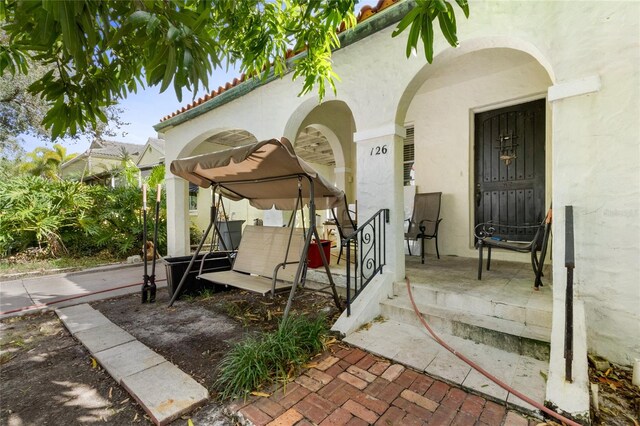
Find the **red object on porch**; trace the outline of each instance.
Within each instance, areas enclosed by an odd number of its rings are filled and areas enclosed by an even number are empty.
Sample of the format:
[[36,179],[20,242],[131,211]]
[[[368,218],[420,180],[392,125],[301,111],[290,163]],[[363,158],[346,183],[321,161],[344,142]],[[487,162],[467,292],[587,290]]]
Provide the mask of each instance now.
[[[311,241],[308,252],[308,268],[317,268],[323,266],[322,259],[319,252],[318,245],[317,241]],[[331,241],[327,240],[320,240],[326,259],[330,264],[330,257]]]

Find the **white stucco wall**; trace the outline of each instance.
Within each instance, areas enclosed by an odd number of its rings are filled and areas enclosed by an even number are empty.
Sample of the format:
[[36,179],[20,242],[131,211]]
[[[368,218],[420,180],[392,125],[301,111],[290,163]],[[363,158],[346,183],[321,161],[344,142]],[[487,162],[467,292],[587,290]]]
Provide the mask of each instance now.
[[[576,292],[585,304],[589,349],[617,362],[629,365],[640,356],[640,27],[640,4],[629,2],[597,5],[590,2],[585,15],[571,18],[575,26],[572,43],[561,43],[554,51],[555,67],[563,78],[559,86],[584,77],[598,76],[601,86],[599,91],[552,101],[553,139],[555,185],[553,195],[554,206],[574,205],[576,257],[575,281]],[[554,300],[558,305],[564,302],[561,295],[564,290],[564,208],[555,210],[554,279]]]
[[[562,86],[593,75],[601,84],[599,90],[550,102],[548,131],[550,148],[549,187],[555,211],[553,255],[554,277],[554,310],[563,309],[564,245],[563,206],[573,204],[576,209],[576,294],[584,301],[589,349],[624,365],[640,355],[640,113],[639,106],[640,92],[640,2],[542,2],[472,1],[470,20],[459,19],[460,48],[450,49],[439,34],[436,39],[434,65],[426,65],[421,53],[407,60],[403,54],[407,34],[391,39],[392,28],[384,29],[335,53],[334,66],[343,81],[338,84],[339,97],[351,110],[358,139],[357,152],[365,154],[377,143],[390,144],[392,155],[379,159],[359,158],[356,178],[359,213],[364,214],[391,205],[392,213],[388,236],[395,243],[388,249],[395,253],[402,234],[402,197],[396,174],[402,169],[396,145],[401,142],[397,132],[419,108],[430,108],[429,96],[436,96],[458,120],[448,119],[447,145],[443,140],[417,144],[417,150],[429,148],[451,161],[452,167],[442,172],[450,178],[441,184],[447,211],[441,241],[444,252],[476,256],[469,248],[469,194],[471,109],[493,104],[500,106],[530,95],[544,96],[547,85],[556,96]],[[301,83],[286,78],[271,83],[178,126],[161,130],[166,140],[167,163],[196,146],[209,136],[225,128],[241,128],[253,133],[258,140],[294,134],[316,104],[314,93],[297,99]],[[522,52],[536,60],[485,76],[480,70],[491,65],[482,61],[482,54],[465,70],[453,62],[468,53],[499,48]],[[417,138],[436,132],[433,121],[414,114]],[[420,159],[420,190],[433,190],[427,159]],[[184,204],[177,202],[175,220],[169,223],[169,233],[183,229],[178,218],[184,216]],[[465,72],[467,76],[438,87],[438,73],[452,74]],[[387,179],[368,179],[376,175],[364,168],[378,167]],[[480,78],[495,91],[472,83]],[[527,76],[521,84],[514,81],[516,73]],[[389,262],[401,261],[396,255],[387,257]],[[180,248],[180,234],[176,234],[176,248]],[[176,180],[168,189],[179,188]],[[455,229],[456,220],[463,224]],[[477,93],[461,93],[466,89]],[[554,328],[563,326],[554,321]]]

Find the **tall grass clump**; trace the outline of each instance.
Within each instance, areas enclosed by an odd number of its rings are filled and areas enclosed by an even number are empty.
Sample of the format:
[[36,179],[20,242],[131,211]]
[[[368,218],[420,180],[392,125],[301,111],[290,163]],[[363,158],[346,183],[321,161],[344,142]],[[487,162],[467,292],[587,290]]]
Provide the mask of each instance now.
[[276,382],[286,382],[292,373],[296,371],[314,355],[323,350],[328,332],[326,318],[322,316],[311,318],[304,316],[292,316],[280,323],[278,329],[272,332],[264,333],[258,336],[249,336],[245,340],[234,345],[230,352],[223,358],[219,367],[219,376],[215,384],[221,399],[244,397],[252,391],[262,389]]

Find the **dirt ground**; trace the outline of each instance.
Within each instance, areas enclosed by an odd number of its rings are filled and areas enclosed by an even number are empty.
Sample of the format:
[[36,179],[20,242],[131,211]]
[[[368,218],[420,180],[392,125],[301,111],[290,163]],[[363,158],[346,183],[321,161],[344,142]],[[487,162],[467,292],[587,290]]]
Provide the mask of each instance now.
[[[213,385],[217,376],[216,369],[219,362],[233,344],[241,339],[248,333],[271,330],[277,327],[287,301],[288,293],[277,295],[274,299],[257,294],[235,289],[228,291],[208,294],[198,297],[186,297],[176,302],[172,308],[167,308],[169,298],[166,292],[161,292],[155,304],[140,304],[140,296],[134,295],[93,303],[92,306],[129,333],[190,375],[208,389],[215,396]],[[295,300],[291,313],[313,314],[323,311],[331,317],[338,314],[330,298],[314,293],[305,293],[303,297]]]
[[[89,353],[67,331],[53,312],[0,321],[1,338],[0,343],[0,425],[70,425],[96,422],[115,425],[152,424],[141,409],[129,396],[101,367],[93,362]],[[241,339],[248,333],[274,329],[282,315],[287,295],[277,295],[275,299],[237,290],[205,294],[199,297],[186,297],[176,302],[173,308],[167,308],[168,293],[164,290],[158,294],[157,303],[142,305],[138,294],[92,303],[94,307],[155,351],[163,356],[210,390],[212,398],[208,403],[190,415],[174,421],[171,425],[186,425],[189,418],[195,425],[222,425],[235,424],[234,420],[224,416],[215,400],[216,392],[214,386],[217,365],[233,343]],[[330,297],[306,292],[303,297],[295,301],[291,312],[313,314],[324,312],[332,319],[339,314]]]
[[[141,409],[113,379],[93,361],[89,353],[67,331],[53,312],[0,321],[0,426],[47,425],[98,423],[115,425],[152,424]],[[159,293],[157,303],[142,305],[138,294],[96,302],[92,305],[113,321],[197,380],[211,392],[212,398],[207,404],[189,415],[175,421],[171,425],[186,425],[189,418],[196,425],[234,425],[234,419],[225,417],[215,399],[216,392],[214,385],[219,362],[232,345],[247,334],[274,329],[282,315],[287,295],[280,295],[273,299],[235,289],[218,293],[208,292],[198,297],[184,297],[171,308],[167,308],[168,296],[165,289]],[[638,425],[640,412],[640,389],[631,385],[631,370],[612,365],[610,370],[600,371],[590,368],[591,383],[599,383],[600,409],[594,419],[595,425]],[[294,302],[293,312],[309,314],[324,312],[331,322],[339,313],[328,296],[307,293]]]
[[593,420],[592,425],[623,426],[636,426],[640,425],[640,388],[632,384],[632,369],[615,365],[611,365],[603,371],[599,371],[592,365],[589,366],[590,383],[594,384],[598,384],[599,404],[599,411],[592,407]]
[[0,424],[13,426],[32,425],[71,425],[83,423],[103,423],[123,425],[144,421],[144,412],[130,398],[127,392],[118,385],[104,370],[93,364],[89,353],[67,331],[54,313],[45,313],[23,317],[14,318],[0,322]]

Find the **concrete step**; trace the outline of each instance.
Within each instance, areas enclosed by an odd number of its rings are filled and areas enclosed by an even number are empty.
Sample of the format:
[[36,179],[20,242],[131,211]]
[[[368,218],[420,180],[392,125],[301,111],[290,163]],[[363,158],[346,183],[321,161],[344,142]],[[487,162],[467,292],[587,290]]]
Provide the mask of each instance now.
[[114,379],[128,391],[147,413],[155,424],[161,426],[167,424],[205,402],[209,396],[207,389],[162,357],[138,341],[88,304],[80,305],[55,310],[58,316],[73,336],[79,340]]
[[[309,282],[326,285],[329,284],[329,280],[326,274],[324,267],[320,267],[315,269],[309,268],[307,271],[306,279],[308,283]],[[333,280],[337,288],[346,288],[346,273],[343,269],[337,268],[332,264],[331,269]]]
[[[540,411],[503,388],[491,381],[437,343],[422,326],[418,327],[406,323],[389,319],[382,321],[374,322],[367,328],[363,328],[343,339],[348,343],[430,375],[444,381],[458,386],[489,399],[507,404],[540,417]],[[548,369],[548,362],[509,352],[487,345],[478,343],[445,333],[438,333],[440,337],[458,352],[464,355],[508,385],[526,395],[541,405],[545,400],[546,380]]]
[[[547,294],[540,292],[532,292],[530,288],[520,289],[515,288],[507,290],[497,288],[493,289],[466,287],[462,291],[461,287],[455,288],[433,284],[412,284],[412,294],[417,304],[430,306],[430,305],[465,313],[499,318],[545,329],[550,329],[552,318],[552,305]],[[394,286],[394,294],[401,296],[407,296],[406,282],[396,282]]]
[[[421,314],[436,331],[442,332],[517,354],[526,356],[545,361],[549,359],[550,349],[550,328],[530,325],[504,318],[467,312],[438,305],[421,303],[417,302],[416,304]],[[421,326],[420,320],[416,315],[407,295],[400,295],[381,303],[381,312],[384,317],[414,326]]]

